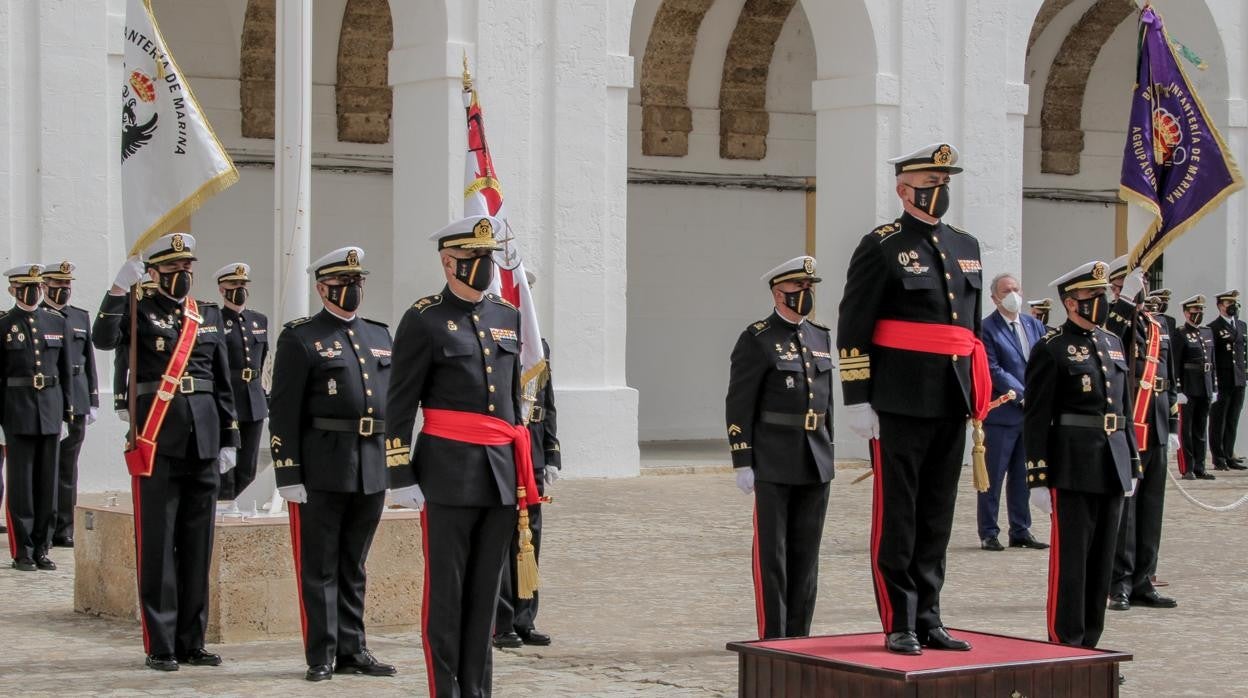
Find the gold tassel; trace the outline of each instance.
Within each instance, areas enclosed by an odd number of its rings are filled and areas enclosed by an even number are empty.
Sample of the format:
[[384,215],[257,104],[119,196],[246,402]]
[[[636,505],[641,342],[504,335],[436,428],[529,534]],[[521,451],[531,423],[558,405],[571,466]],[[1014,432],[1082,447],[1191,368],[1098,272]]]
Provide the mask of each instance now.
[[[531,599],[539,584],[539,575],[527,508],[520,508],[519,513],[517,530],[519,543],[517,557],[517,596],[521,599]],[[525,496],[526,488],[520,487],[517,493],[518,499],[522,500]]]
[[986,462],[985,434],[982,420],[971,419],[973,443],[972,451],[973,485],[978,492],[987,492],[989,488],[989,479]]

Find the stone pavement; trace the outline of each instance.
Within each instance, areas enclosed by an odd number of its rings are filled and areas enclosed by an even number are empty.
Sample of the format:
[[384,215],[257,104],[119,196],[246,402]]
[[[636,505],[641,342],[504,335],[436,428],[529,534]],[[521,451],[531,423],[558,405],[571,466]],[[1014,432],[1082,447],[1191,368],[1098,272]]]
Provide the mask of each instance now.
[[[552,488],[556,501],[548,510],[540,627],[557,639],[551,648],[496,652],[495,689],[498,696],[722,696],[735,694],[735,658],[722,648],[730,640],[750,639],[755,631],[750,574],[750,500],[736,491],[729,473],[713,472],[619,480],[565,481]],[[62,568],[54,573],[23,573],[0,568],[0,627],[6,640],[0,654],[0,695],[257,695],[298,691],[312,695],[422,695],[426,689],[418,632],[371,636],[370,645],[381,658],[399,665],[399,678],[338,677],[320,686],[303,683],[300,643],[296,640],[213,647],[226,657],[223,668],[186,668],[168,675],[143,669],[139,626],[72,613],[72,555],[58,548],[53,556]],[[1247,508],[1224,514],[1204,512],[1182,500],[1171,482],[1160,575],[1172,584],[1163,591],[1180,599],[1179,609],[1110,612],[1103,646],[1133,652],[1137,660],[1126,665],[1125,696],[1248,696],[1248,669],[1241,625],[1248,611],[1248,581],[1243,573]],[[1042,639],[1047,553],[1021,550],[992,553],[979,551],[974,526],[974,492],[963,482],[944,598],[944,618],[951,625]],[[867,559],[871,483],[849,484],[861,472],[843,468],[834,483],[825,535],[816,634],[878,630]],[[1229,503],[1248,490],[1248,475],[1219,473],[1217,482],[1183,483],[1212,503]],[[1032,528],[1038,538],[1048,539],[1047,518]]]

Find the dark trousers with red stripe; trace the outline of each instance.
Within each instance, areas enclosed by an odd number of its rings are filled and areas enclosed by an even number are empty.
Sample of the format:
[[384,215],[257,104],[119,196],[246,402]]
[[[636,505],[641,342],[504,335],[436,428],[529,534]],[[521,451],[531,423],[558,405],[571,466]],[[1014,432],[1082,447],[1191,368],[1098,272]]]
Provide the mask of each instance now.
[[1052,490],[1053,512],[1052,517],[1048,602],[1048,628],[1050,641],[1085,647],[1095,647],[1103,631],[1118,529],[1124,497],[1120,494],[1096,494],[1065,490]]
[[1167,454],[1166,443],[1152,445],[1140,454],[1144,473],[1134,495],[1124,501],[1120,520],[1110,593],[1131,596],[1140,596],[1155,591],[1150,578],[1156,572],[1161,536],[1166,482]]
[[818,558],[829,495],[829,482],[806,485],[788,485],[755,481],[755,536],[753,548],[754,578],[760,639],[809,636],[817,594]]
[[366,648],[364,617],[366,579],[365,562],[384,507],[385,491],[372,494],[343,493],[308,490],[307,503],[290,505],[292,541],[298,578],[306,661],[309,666],[333,663],[339,657],[354,655]]
[[425,568],[424,601],[422,605],[422,635],[431,696],[435,698],[489,696],[492,690],[492,650],[491,637],[505,556],[516,531],[518,513],[514,506],[462,507],[427,503],[422,515]]
[[255,421],[239,422],[240,446],[237,452],[237,462],[235,467],[221,477],[217,499],[222,502],[236,499],[243,490],[253,482],[256,475],[259,450],[263,430],[264,420]]
[[15,560],[33,560],[46,554],[50,546],[56,513],[56,483],[59,434],[35,435],[7,434],[6,458],[8,529],[11,556]]
[[[506,565],[501,578],[500,591],[495,616],[494,634],[509,632],[526,633],[535,629],[535,619],[539,604],[539,591],[535,590],[531,599],[522,599],[517,596],[517,568],[516,561],[519,550],[518,533],[513,538]],[[529,521],[535,558],[540,564],[540,557],[542,534],[542,505],[528,506]],[[544,483],[540,474],[537,480],[539,493],[544,495]]]
[[1202,475],[1206,473],[1208,445],[1207,439],[1210,411],[1210,400],[1206,397],[1189,397],[1188,402],[1180,407],[1181,437],[1181,446],[1187,471]]
[[85,437],[86,421],[85,415],[75,415],[67,425],[67,436],[61,440],[58,459],[57,506],[54,537],[58,539],[73,536],[73,516],[76,503],[76,490],[78,475],[78,461]]
[[922,639],[930,629],[943,626],[940,614],[939,598],[945,575],[946,555],[953,520],[957,485],[960,476],[967,426],[966,417],[932,419],[912,417],[883,412],[878,414],[880,429],[880,457],[875,469],[875,492],[872,528],[872,557],[876,596],[884,632],[916,631]]

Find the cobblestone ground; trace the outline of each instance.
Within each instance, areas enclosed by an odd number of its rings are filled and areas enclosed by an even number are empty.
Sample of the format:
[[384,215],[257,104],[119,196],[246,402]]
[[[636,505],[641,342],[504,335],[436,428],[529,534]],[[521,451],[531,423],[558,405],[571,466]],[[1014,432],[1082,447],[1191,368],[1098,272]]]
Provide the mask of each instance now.
[[[737,491],[726,471],[611,481],[569,481],[552,488],[557,502],[548,509],[541,628],[556,637],[551,648],[495,652],[495,689],[498,696],[720,696],[735,693],[736,659],[722,648],[730,640],[750,639],[755,629],[749,563],[751,502]],[[369,643],[380,657],[399,666],[400,676],[391,680],[344,676],[316,686],[302,682],[301,647],[296,640],[213,647],[226,657],[223,668],[187,668],[169,675],[143,669],[138,625],[81,616],[72,611],[72,554],[58,548],[53,556],[62,569],[51,574],[0,570],[0,627],[6,640],[0,654],[0,695],[258,695],[283,693],[393,695],[423,694],[426,686],[418,633],[373,636]],[[1163,591],[1180,599],[1179,609],[1110,613],[1102,646],[1134,652],[1136,660],[1125,666],[1127,696],[1248,696],[1248,669],[1242,625],[1248,606],[1248,583],[1243,573],[1247,508],[1224,514],[1204,512],[1184,501],[1170,483],[1160,576],[1172,584]],[[1047,553],[1023,550],[980,552],[974,526],[974,493],[963,482],[943,602],[945,620],[951,625],[1042,639]],[[824,538],[816,634],[878,630],[869,578],[867,552],[871,483],[850,484],[859,471],[844,469],[834,484]],[[1248,490],[1248,475],[1219,473],[1217,482],[1183,483],[1212,503],[1229,503]],[[1032,527],[1037,538],[1048,539],[1047,519]]]

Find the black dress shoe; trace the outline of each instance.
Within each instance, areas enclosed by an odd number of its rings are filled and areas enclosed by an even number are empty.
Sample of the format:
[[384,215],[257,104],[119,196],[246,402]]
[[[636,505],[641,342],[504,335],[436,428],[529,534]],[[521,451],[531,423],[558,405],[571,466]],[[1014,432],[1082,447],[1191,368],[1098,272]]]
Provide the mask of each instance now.
[[1012,548],[1025,548],[1039,550],[1049,549],[1050,545],[1039,541],[1029,534],[1026,538],[1022,538],[1010,540],[1009,545]]
[[20,571],[35,571],[37,568],[35,562],[28,558],[23,558],[12,561],[12,567]]
[[148,655],[145,662],[146,666],[154,670],[161,671],[170,672],[179,670],[179,665],[176,659],[173,655]]
[[179,663],[200,666],[219,666],[222,662],[220,655],[208,652],[204,648],[199,648],[178,656]]
[[517,633],[513,632],[504,632],[493,635],[493,647],[501,649],[513,649],[522,647],[523,641]]
[[969,651],[972,647],[971,643],[952,637],[944,627],[937,627],[929,630],[921,645],[930,649],[961,651]]
[[1163,596],[1155,590],[1146,593],[1132,596],[1131,602],[1136,605],[1157,608],[1173,608],[1177,607],[1177,602],[1175,599]]
[[305,674],[305,680],[313,682],[318,682],[327,680],[331,680],[334,672],[333,668],[329,664],[310,665]]
[[982,539],[981,544],[981,549],[989,551],[1002,551],[1005,549],[996,537],[991,537]]
[[1201,480],[1217,480],[1216,476],[1211,473],[1205,472],[1195,474],[1195,478]]
[[1248,470],[1248,466],[1236,461],[1228,460],[1226,464],[1227,468],[1231,470]]
[[541,632],[533,629],[519,631],[517,634],[525,645],[542,646],[548,646],[552,643],[552,639],[550,635]]
[[1107,605],[1108,610],[1119,611],[1126,611],[1130,610],[1131,606],[1129,599],[1125,594],[1112,594]]
[[53,546],[55,547],[74,548],[74,540],[72,536],[66,536],[62,537],[53,537]]
[[887,650],[896,653],[908,655],[920,655],[922,652],[922,647],[913,631],[901,631],[887,634],[885,645]]
[[1196,480],[1197,478],[1196,474],[1190,471],[1188,471],[1183,474],[1181,479],[1186,480]]
[[368,649],[364,648],[357,653],[352,655],[339,656],[333,673],[344,674],[360,674],[370,676],[394,676],[397,672],[396,667],[379,661],[375,657]]
[[53,571],[57,569],[57,565],[49,558],[45,554],[34,559],[37,569],[47,571]]
[[1233,456],[1229,460],[1236,464],[1245,465],[1245,457],[1238,456]]

